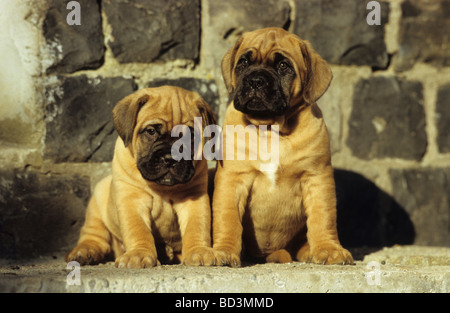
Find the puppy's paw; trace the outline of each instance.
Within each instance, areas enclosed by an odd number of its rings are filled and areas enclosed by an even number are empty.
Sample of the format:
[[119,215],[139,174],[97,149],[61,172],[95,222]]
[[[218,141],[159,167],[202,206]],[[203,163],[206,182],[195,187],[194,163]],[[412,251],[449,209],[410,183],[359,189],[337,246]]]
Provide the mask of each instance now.
[[124,254],[118,257],[115,262],[115,266],[119,268],[146,268],[153,267],[159,264],[156,254],[144,249],[138,250],[132,250],[128,251]]
[[281,249],[272,253],[266,257],[266,262],[269,263],[290,263],[292,262],[292,258],[290,254],[287,250],[283,249]]
[[80,243],[82,244],[77,245],[73,250],[66,255],[65,260],[67,262],[73,261],[77,261],[81,265],[92,265],[100,263],[104,259],[105,253],[101,248],[94,244],[84,243]]
[[192,249],[183,255],[183,264],[187,265],[188,266],[209,266],[216,265],[216,259],[212,248],[206,247],[200,247]]
[[308,261],[313,263],[322,264],[353,264],[353,260],[352,256],[349,251],[348,251],[338,244],[332,243],[326,243],[324,244],[320,244],[311,249]]
[[240,257],[236,254],[223,249],[217,248],[218,249],[214,249],[213,248],[216,261],[216,265],[221,266],[230,265],[228,266],[235,267],[240,267],[241,265]]

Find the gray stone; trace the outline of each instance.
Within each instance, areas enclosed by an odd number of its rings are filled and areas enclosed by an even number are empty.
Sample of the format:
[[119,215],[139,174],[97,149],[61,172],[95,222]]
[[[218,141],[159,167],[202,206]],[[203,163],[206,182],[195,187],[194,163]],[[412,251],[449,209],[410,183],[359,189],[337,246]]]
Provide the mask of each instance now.
[[409,215],[414,225],[416,235],[415,240],[415,244],[424,245],[450,246],[450,168],[422,168],[418,169],[392,169],[389,173],[391,178],[393,189],[393,196]]
[[113,154],[113,148],[117,135],[114,129],[112,118],[112,109],[119,100],[136,90],[136,86],[133,80],[120,77],[107,78],[99,77],[92,78],[82,75],[69,77],[58,77],[61,85],[47,88],[46,121],[45,158],[57,162],[100,162],[111,161]]
[[429,63],[438,67],[450,65],[450,49],[445,48],[450,41],[450,11],[450,2],[447,0],[426,1],[422,0],[405,0],[402,4],[402,17],[400,22],[399,35],[399,50],[395,66],[395,70],[402,71],[410,69],[418,62],[424,62]]
[[450,126],[450,84],[439,87],[437,95],[436,110],[437,130],[438,128],[437,142],[439,149],[440,153],[446,153],[450,152],[450,132],[449,134]]
[[226,39],[232,34],[239,36],[245,31],[252,31],[260,28],[271,27],[282,27],[288,29],[290,22],[290,13],[291,9],[288,1],[284,0],[268,0],[263,3],[260,1],[251,1],[231,0],[227,1],[215,0],[209,1],[210,15],[213,27],[220,38]]
[[177,79],[160,79],[154,80],[148,83],[146,87],[157,87],[165,85],[170,85],[180,87],[190,91],[198,92],[203,98],[210,106],[215,113],[217,118],[218,117],[220,106],[220,102],[217,85],[214,80],[209,80],[186,77],[182,77]]
[[387,67],[389,61],[384,40],[384,27],[388,20],[389,6],[386,2],[378,1],[381,6],[381,25],[368,25],[366,18],[370,11],[366,9],[367,1],[331,0],[308,1],[296,0],[296,18],[294,26],[294,32],[301,38],[310,41],[312,45],[321,56],[330,63],[347,65],[351,64],[358,65],[366,65],[378,68],[383,68]]
[[28,258],[65,251],[75,243],[78,237],[80,228],[84,220],[85,209],[90,193],[90,181],[88,176],[54,174],[50,173],[43,173],[33,169],[1,169],[0,178],[0,258],[17,258],[21,259]]
[[351,148],[353,155],[366,160],[389,157],[416,160],[421,160],[427,148],[427,138],[425,130],[425,115],[423,105],[423,88],[420,82],[407,81],[391,77],[373,77],[369,79],[362,79],[356,84],[353,99],[353,107],[349,123],[349,130],[347,145]]
[[136,62],[149,63],[155,60],[163,60],[186,59],[196,60],[199,56],[200,38],[200,0],[135,0],[131,1],[125,0],[103,0],[102,5],[103,9],[106,14],[108,22],[111,26],[113,39],[108,42],[114,55],[119,62],[124,63]]
[[105,49],[104,44],[104,39],[102,31],[102,23],[99,2],[90,0],[79,0],[81,12],[81,25],[68,25],[67,20],[67,16],[71,11],[66,8],[67,1],[49,0],[49,8],[43,24],[43,31],[47,44],[48,48],[56,57],[55,62],[47,70],[47,72],[70,73],[83,69],[94,69],[100,67],[103,63],[104,53]]
[[[79,285],[73,281],[76,273],[73,267],[66,268],[67,264],[61,260],[39,260],[26,264],[16,262],[8,265],[0,266],[0,292],[106,292],[110,293],[127,292],[151,293],[145,296],[153,303],[163,302],[168,308],[175,308],[176,300],[208,300],[208,311],[220,308],[220,298],[227,300],[228,296],[220,293],[272,293],[272,295],[248,296],[240,295],[229,298],[235,301],[235,310],[238,303],[255,299],[273,299],[266,308],[260,307],[259,311],[288,312],[298,301],[298,293],[340,293],[344,292],[397,293],[417,292],[424,293],[434,292],[445,293],[450,292],[450,267],[445,260],[449,258],[450,248],[439,249],[427,247],[412,246],[403,248],[388,248],[367,256],[363,262],[357,261],[355,265],[320,265],[300,263],[278,264],[252,264],[240,268],[218,267],[191,267],[180,265],[165,265],[147,269],[116,269],[113,262],[94,266],[84,266],[79,269]],[[405,252],[401,265],[392,264],[389,258],[391,251],[396,256],[400,253]],[[168,293],[217,293],[202,295],[177,295]],[[279,297],[273,293],[294,293],[291,295]],[[69,278],[76,284],[67,284],[69,272]],[[431,257],[433,261],[429,263],[424,262]],[[408,262],[409,257],[413,262]]]
[[393,247],[386,247],[378,251],[365,256],[364,262],[370,262],[375,261],[383,264],[392,265],[415,266],[421,266],[425,267],[434,266],[450,266],[450,248],[446,247],[429,247],[414,245],[409,245],[403,246],[397,245]]

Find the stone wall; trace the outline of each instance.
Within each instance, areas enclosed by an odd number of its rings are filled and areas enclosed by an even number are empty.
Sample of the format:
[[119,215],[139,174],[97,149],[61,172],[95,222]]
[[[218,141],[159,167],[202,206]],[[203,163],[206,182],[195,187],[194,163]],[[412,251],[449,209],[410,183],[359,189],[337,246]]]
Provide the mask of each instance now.
[[332,66],[334,78],[328,92],[318,101],[330,131],[337,187],[339,235],[344,246],[381,246],[397,244],[410,244],[450,246],[450,48],[450,0],[380,0],[381,25],[367,25],[367,1],[339,0],[258,0],[248,1],[228,0],[78,0],[81,10],[81,25],[67,25],[67,0],[19,0],[1,2],[0,68],[0,258],[24,258],[47,254],[59,255],[73,245],[83,222],[85,206],[95,183],[110,171],[113,144],[116,136],[111,119],[111,110],[119,99],[139,88],[171,84],[199,92],[210,104],[222,123],[228,97],[220,72],[220,59],[243,32],[270,26],[282,27],[310,41],[316,49]]

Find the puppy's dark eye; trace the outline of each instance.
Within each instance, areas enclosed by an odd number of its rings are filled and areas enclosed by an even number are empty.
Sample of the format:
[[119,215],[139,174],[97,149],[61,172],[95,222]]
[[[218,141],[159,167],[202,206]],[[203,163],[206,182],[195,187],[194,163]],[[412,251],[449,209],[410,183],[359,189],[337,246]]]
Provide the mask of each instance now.
[[242,67],[244,67],[248,65],[249,63],[248,59],[245,57],[241,57],[238,61],[237,66]]
[[153,135],[157,134],[157,132],[155,128],[150,126],[151,127],[146,128],[145,131],[148,134],[152,136],[155,136]]
[[278,66],[278,70],[280,73],[284,73],[290,70],[291,68],[290,64],[289,63],[285,61],[281,61],[280,63],[279,61],[277,68]]
[[279,67],[280,70],[283,70],[287,69],[288,66],[286,62],[280,62],[278,67]]

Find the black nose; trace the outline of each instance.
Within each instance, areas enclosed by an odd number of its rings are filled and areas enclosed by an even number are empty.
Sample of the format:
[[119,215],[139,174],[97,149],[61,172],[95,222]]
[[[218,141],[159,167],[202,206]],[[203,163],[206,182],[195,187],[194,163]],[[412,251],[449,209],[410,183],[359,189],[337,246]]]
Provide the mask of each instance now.
[[252,88],[254,90],[258,90],[266,87],[268,83],[266,79],[263,75],[256,75],[248,79],[247,82],[251,89]]

